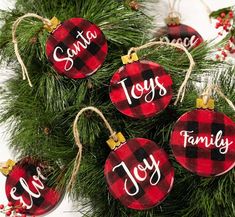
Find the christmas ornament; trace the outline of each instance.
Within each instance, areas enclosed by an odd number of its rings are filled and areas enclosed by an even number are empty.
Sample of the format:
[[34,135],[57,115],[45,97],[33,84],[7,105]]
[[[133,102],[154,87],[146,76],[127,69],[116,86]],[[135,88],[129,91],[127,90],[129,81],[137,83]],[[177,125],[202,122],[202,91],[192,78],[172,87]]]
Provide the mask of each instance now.
[[120,68],[113,76],[111,80],[110,87],[110,98],[112,102],[116,107],[119,111],[128,116],[136,118],[146,118],[151,117],[155,115],[167,107],[172,97],[172,81],[170,75],[166,73],[163,67],[156,63],[148,61],[137,61],[126,65]]
[[197,105],[198,109],[188,112],[180,117],[173,128],[170,141],[171,146],[176,159],[184,168],[200,176],[205,176],[205,177],[222,175],[232,169],[235,165],[235,123],[223,113],[214,111],[214,101],[211,99],[205,103],[205,99],[197,99]]
[[[18,42],[16,36],[16,31],[19,24],[22,20],[29,17],[33,17],[41,20],[44,24],[44,29],[48,30],[51,33],[46,43],[46,53],[48,60],[52,65],[52,66],[60,75],[64,75],[70,78],[74,79],[85,78],[95,73],[101,66],[104,62],[107,55],[108,46],[104,35],[99,27],[89,21],[82,18],[72,18],[68,20],[61,23],[55,16],[50,20],[44,18],[36,14],[28,13],[18,18],[14,23],[12,29],[12,34],[14,46],[15,53],[20,64],[22,69],[23,79],[27,79],[30,86],[33,87],[29,77],[27,69],[19,53],[18,46]],[[30,43],[36,40],[31,38]]]
[[143,210],[151,208],[161,203],[167,196],[173,186],[174,176],[174,172],[173,168],[168,160],[167,154],[160,147],[150,140],[142,138],[137,138],[126,141],[121,134],[118,136],[121,137],[121,144],[112,151],[109,155],[105,163],[104,172],[108,186],[110,192],[114,198],[119,200],[126,207],[137,210]]
[[176,102],[177,103],[179,99],[180,95],[184,96],[185,87],[190,76],[192,70],[195,64],[191,55],[186,48],[179,44],[175,44],[164,42],[151,42],[136,48],[131,48],[128,53],[128,55],[122,57],[123,64],[126,66],[121,67],[118,71],[114,73],[110,83],[110,98],[115,107],[122,113],[130,117],[137,118],[148,118],[154,116],[166,108],[169,104],[172,98],[172,80],[169,74],[165,71],[163,67],[156,63],[150,61],[144,60],[139,60],[136,52],[143,49],[158,45],[163,45],[172,46],[180,49],[184,51],[187,55],[190,61],[190,66],[188,70],[186,75],[185,80],[180,87]]
[[160,38],[160,42],[161,41],[172,43],[176,43],[181,44],[188,49],[194,48],[198,46],[203,42],[203,38],[202,37],[196,30],[189,26],[182,24],[174,23],[174,24],[169,22],[166,28],[165,27],[166,31],[165,35]]
[[87,20],[80,18],[72,18],[62,23],[52,32],[47,41],[46,46],[46,53],[49,61],[53,67],[59,74],[64,75],[70,78],[76,79],[80,78],[84,78],[93,74],[99,69],[105,60],[107,53],[108,48],[106,39],[99,27]]
[[202,37],[196,30],[189,26],[182,24],[181,25],[180,19],[181,15],[174,9],[175,7],[176,1],[173,1],[175,2],[171,5],[169,1],[169,3],[170,11],[167,18],[165,20],[167,26],[160,30],[160,36],[158,32],[156,33],[157,37],[156,38],[161,41],[171,43],[177,43],[183,45],[186,49],[194,48],[198,46],[203,42],[203,38]]
[[112,128],[101,112],[97,108],[91,107],[86,107],[79,112],[74,120],[73,129],[75,140],[78,147],[78,153],[75,161],[73,173],[68,186],[67,190],[70,191],[74,185],[81,162],[82,149],[83,147],[79,138],[79,133],[77,127],[78,120],[82,113],[86,111],[95,111],[102,119],[110,132],[110,138],[107,142],[109,146],[113,151],[109,154],[104,167],[104,172],[110,193],[125,206],[132,209],[141,210],[152,208],[162,202],[169,193],[173,185],[174,177],[174,172],[173,168],[168,160],[168,156],[160,147],[150,140],[142,138],[137,138],[126,141],[121,133],[116,133]]
[[18,210],[20,214],[33,215],[42,215],[47,213],[56,207],[62,198],[62,194],[53,188],[48,186],[47,181],[46,173],[48,173],[48,166],[40,162],[29,157],[28,157],[21,160],[14,165],[7,163],[4,167],[6,173],[6,169],[8,172],[5,187],[6,196],[13,207],[23,206],[25,208],[22,210]]

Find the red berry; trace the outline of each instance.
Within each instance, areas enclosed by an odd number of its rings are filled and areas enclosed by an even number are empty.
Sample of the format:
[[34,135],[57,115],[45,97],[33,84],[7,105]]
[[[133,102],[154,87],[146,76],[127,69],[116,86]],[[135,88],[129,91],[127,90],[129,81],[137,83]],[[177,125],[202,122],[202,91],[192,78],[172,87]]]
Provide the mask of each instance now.
[[233,49],[229,52],[232,54],[234,54],[235,53],[235,49]]
[[4,205],[2,204],[0,204],[0,209],[4,209]]
[[229,44],[226,44],[224,48],[224,49],[228,51],[232,49],[231,48]]
[[7,215],[5,216],[10,216],[12,213],[10,210],[5,213]]
[[13,204],[12,202],[8,202],[8,206],[10,207],[14,205]]
[[232,18],[233,18],[234,14],[233,15],[233,11],[230,11],[229,13],[229,17]]
[[221,54],[225,57],[227,57],[227,53],[224,51],[222,51]]
[[233,43],[235,42],[235,38],[233,37],[232,36],[229,40]]
[[224,22],[225,25],[230,23],[230,20],[228,19],[227,18]]
[[217,17],[217,20],[221,22],[222,20],[222,18],[221,17]]
[[19,207],[21,208],[17,208],[19,209],[19,213],[22,213],[20,214],[25,213],[26,208],[25,208]]
[[24,205],[23,207],[22,205],[22,209],[26,209],[28,208]]
[[216,23],[215,28],[217,29],[222,25],[220,23]]
[[226,15],[224,12],[220,14],[220,15],[223,19]]
[[21,217],[26,217],[26,214],[22,214]]
[[217,61],[220,57],[217,53],[216,56]]

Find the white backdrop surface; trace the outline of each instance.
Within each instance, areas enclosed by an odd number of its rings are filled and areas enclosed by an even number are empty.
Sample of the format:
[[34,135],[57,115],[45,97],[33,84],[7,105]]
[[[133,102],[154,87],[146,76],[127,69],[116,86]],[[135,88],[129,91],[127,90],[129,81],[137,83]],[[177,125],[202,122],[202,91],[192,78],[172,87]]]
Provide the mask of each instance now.
[[[208,8],[203,5],[201,0],[181,0],[177,5],[178,9],[182,16],[182,23],[189,25],[196,29],[203,37],[205,39],[213,39],[217,37],[217,32],[208,17]],[[57,209],[46,216],[51,217],[56,217],[60,216],[69,217],[77,217],[81,216],[79,207],[74,207],[71,201],[66,197]],[[8,148],[8,136],[6,132],[6,126],[2,125],[0,128],[0,162],[3,162],[10,158],[14,160],[14,156]],[[163,19],[167,14],[168,0],[160,0],[160,4],[151,3],[151,8],[150,15],[155,16],[155,22],[163,25]],[[235,5],[235,0],[203,0],[207,5],[211,11],[228,6]],[[5,177],[0,174],[0,203],[6,203],[5,190]],[[14,7],[14,0],[0,0],[0,9],[6,10],[10,9]],[[4,83],[4,81],[8,72],[5,67],[6,66],[1,66],[0,71],[0,84]],[[155,15],[160,13],[160,17]]]

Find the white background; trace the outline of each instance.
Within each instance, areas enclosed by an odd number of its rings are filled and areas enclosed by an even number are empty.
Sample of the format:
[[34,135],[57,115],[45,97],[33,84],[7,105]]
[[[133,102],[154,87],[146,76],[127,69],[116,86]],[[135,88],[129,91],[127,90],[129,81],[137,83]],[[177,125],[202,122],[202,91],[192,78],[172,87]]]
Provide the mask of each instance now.
[[[201,34],[205,40],[217,38],[217,32],[208,17],[208,8],[212,11],[228,6],[235,5],[235,0],[204,0],[207,6],[207,7],[203,4],[201,0],[182,0],[177,2],[177,10],[181,13],[182,19],[182,23],[191,26],[197,30]],[[52,217],[56,217],[60,215],[67,217],[77,217],[81,216],[78,211],[80,207],[73,207],[72,202],[65,198],[61,205],[53,212],[46,216]],[[150,15],[155,16],[155,23],[159,25],[164,25],[163,19],[167,16],[167,9],[168,7],[167,0],[161,0],[160,4],[152,3]],[[0,146],[1,144],[0,153],[0,162],[3,162],[9,159],[9,158],[14,159],[14,157],[8,149],[8,136],[5,130],[5,125],[0,126]],[[5,177],[0,174],[0,203],[6,203],[5,192]],[[14,0],[0,0],[0,9],[6,10],[10,8],[14,7]],[[2,84],[6,78],[6,74],[9,73],[3,65],[0,69],[0,84]],[[158,16],[155,15],[158,14]]]

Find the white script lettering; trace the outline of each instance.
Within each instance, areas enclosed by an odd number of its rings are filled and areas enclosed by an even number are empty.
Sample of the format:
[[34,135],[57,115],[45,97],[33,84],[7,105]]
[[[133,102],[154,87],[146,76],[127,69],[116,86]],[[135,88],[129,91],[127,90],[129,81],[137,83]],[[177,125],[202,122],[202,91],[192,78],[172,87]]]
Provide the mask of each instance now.
[[[167,91],[163,85],[164,84],[160,84],[158,80],[159,79],[158,75],[155,79],[152,78],[148,80],[144,80],[143,85],[142,87],[142,85],[138,83],[132,86],[130,93],[129,94],[125,83],[125,81],[128,79],[126,78],[117,83],[120,84],[121,84],[128,102],[131,106],[132,102],[131,98],[138,99],[141,98],[144,94],[145,91],[148,91],[144,98],[145,100],[145,102],[149,103],[153,101],[155,97],[156,91],[155,89],[158,87],[160,88],[159,91],[159,95],[162,96],[166,95],[167,93]],[[130,96],[131,94],[131,97]]]
[[31,190],[28,184],[24,178],[20,177],[19,181],[23,189],[28,193],[30,201],[30,203],[25,202],[22,196],[19,196],[15,195],[15,193],[17,190],[17,188],[15,187],[12,188],[10,192],[11,197],[15,200],[18,201],[18,200],[28,209],[32,208],[33,204],[33,200],[32,197],[36,198],[40,198],[41,196],[40,190],[42,190],[44,189],[44,185],[40,179],[45,180],[47,179],[43,176],[39,167],[37,167],[37,176],[35,175],[33,176],[33,180],[31,183],[32,186],[34,186],[34,188],[36,191],[36,193]]
[[[160,180],[161,176],[160,170],[159,167],[160,161],[156,162],[152,154],[149,157],[151,161],[151,165],[146,159],[143,159],[143,162],[144,166],[140,164],[137,165],[133,170],[133,174],[132,176],[131,172],[123,161],[119,164],[115,166],[112,170],[114,172],[116,168],[121,167],[123,168],[126,173],[128,177],[127,179],[126,177],[124,184],[124,188],[127,194],[131,196],[133,196],[139,193],[139,188],[138,181],[141,182],[145,181],[147,179],[148,173],[147,175],[147,170],[152,171],[154,172],[152,173],[149,181],[150,183],[150,185],[154,186],[158,184]],[[127,186],[128,182],[132,182],[130,183],[134,186],[135,190],[136,191],[132,192],[129,191]],[[157,179],[155,179],[155,176],[157,176]]]
[[161,38],[160,37],[160,41],[165,42],[177,44],[180,44],[189,49],[190,48],[196,47],[195,46],[197,43],[199,39],[197,36],[193,35],[191,38],[187,37],[183,38],[185,39],[177,38],[179,39],[173,39],[171,42],[169,38],[165,36]]
[[195,131],[182,131],[181,130],[180,135],[184,137],[184,147],[185,147],[189,144],[193,145],[197,145],[200,143],[204,143],[206,148],[207,147],[214,146],[218,148],[221,154],[225,154],[228,152],[229,146],[233,144],[233,141],[229,142],[228,138],[224,139],[222,137],[222,130],[218,131],[216,135],[211,135],[211,139],[206,136],[202,137],[204,136],[194,138],[194,136],[193,136],[188,135],[191,134]]
[[54,50],[53,55],[54,60],[57,62],[65,62],[64,70],[67,71],[68,71],[72,68],[74,63],[72,58],[77,55],[78,55],[79,52],[81,52],[81,48],[86,49],[87,49],[88,45],[92,44],[91,43],[91,40],[97,38],[97,34],[95,30],[94,32],[88,31],[86,33],[86,37],[83,36],[83,31],[81,32],[77,31],[77,35],[76,37],[77,39],[81,37],[82,41],[79,41],[79,40],[73,43],[73,48],[68,48],[66,52],[67,53],[67,57],[61,58],[59,57],[58,52],[62,53],[65,52],[62,47],[57,46]]

